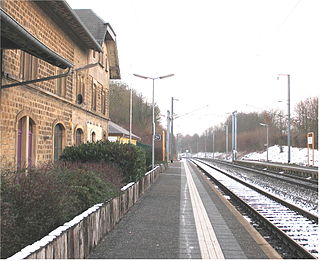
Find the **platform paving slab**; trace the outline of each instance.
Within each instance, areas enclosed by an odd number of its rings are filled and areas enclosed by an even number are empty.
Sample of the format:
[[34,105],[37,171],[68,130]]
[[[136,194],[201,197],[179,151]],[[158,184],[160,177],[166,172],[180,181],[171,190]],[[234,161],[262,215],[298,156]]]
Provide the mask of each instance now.
[[[94,250],[88,258],[101,259],[148,259],[201,259],[201,253],[192,204],[191,203],[189,187],[187,183],[186,171],[182,162],[173,162],[168,168],[142,197],[126,214],[113,231],[110,232]],[[251,235],[225,204],[221,198],[207,179],[196,167],[188,163],[188,167],[195,185],[198,191],[225,259],[267,259],[268,257]]]

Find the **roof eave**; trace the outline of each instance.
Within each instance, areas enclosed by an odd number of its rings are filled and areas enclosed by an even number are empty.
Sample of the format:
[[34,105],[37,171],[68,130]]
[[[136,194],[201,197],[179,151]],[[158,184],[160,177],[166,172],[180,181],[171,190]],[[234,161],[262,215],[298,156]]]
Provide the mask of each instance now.
[[73,64],[69,61],[61,56],[38,40],[38,39],[31,34],[0,7],[1,23],[1,49],[20,49],[51,64],[59,67],[64,69],[68,68],[73,67]]
[[[58,13],[60,16],[53,15],[53,19],[73,37],[78,37],[85,46],[98,52],[102,52],[102,48],[83,23],[77,15],[68,4],[65,0],[48,0],[44,1],[35,1],[42,9],[49,13]],[[66,24],[68,28],[66,30]]]

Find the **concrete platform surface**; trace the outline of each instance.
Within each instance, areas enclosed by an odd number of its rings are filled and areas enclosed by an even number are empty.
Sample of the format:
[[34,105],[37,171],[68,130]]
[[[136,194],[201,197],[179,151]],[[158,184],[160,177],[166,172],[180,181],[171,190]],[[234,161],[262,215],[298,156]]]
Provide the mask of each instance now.
[[168,168],[138,202],[128,212],[112,232],[110,232],[94,250],[89,257],[96,259],[144,259],[148,258],[157,259],[188,259],[192,258],[197,259],[276,259],[281,258],[278,254],[241,215],[202,173],[192,164],[184,160],[183,161],[171,163]]

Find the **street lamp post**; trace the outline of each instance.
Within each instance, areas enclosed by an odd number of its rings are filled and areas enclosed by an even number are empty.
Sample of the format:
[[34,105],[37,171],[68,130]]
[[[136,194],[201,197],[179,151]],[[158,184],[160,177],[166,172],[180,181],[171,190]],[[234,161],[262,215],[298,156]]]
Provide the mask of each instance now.
[[267,163],[268,161],[268,152],[269,140],[268,135],[269,137],[268,133],[269,125],[268,124],[260,123],[258,123],[262,126],[265,126],[267,130]]
[[228,147],[228,125],[225,125],[226,131],[226,159],[227,161]]
[[235,112],[232,112],[232,161],[234,161],[236,160],[237,146],[237,111],[233,111]]
[[178,99],[175,99],[173,96],[171,99],[171,150],[170,148],[171,152],[171,163],[173,163],[174,155],[174,139],[173,126],[174,114],[173,109],[173,105],[174,101],[178,101]]
[[137,74],[133,74],[134,76],[139,77],[145,79],[151,79],[153,83],[152,88],[152,169],[153,169],[155,164],[154,163],[154,151],[155,129],[155,116],[154,111],[155,107],[154,100],[154,81],[158,79],[162,79],[174,76],[174,74],[164,75],[166,76],[154,77],[150,77],[144,76]]
[[215,143],[215,134],[213,129],[213,157],[212,155],[213,159],[215,159],[214,155],[215,151],[215,145],[214,147]]
[[290,109],[290,75],[288,74],[278,74],[277,80],[281,76],[287,76],[288,84],[288,137],[287,135],[288,139],[287,141],[288,145],[288,163],[292,162],[291,161],[291,130],[291,126]]

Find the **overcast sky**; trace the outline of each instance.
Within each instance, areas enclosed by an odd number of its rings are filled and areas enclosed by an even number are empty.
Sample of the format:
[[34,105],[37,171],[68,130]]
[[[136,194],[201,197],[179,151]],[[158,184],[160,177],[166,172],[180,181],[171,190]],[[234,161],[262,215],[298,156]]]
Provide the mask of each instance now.
[[[201,134],[208,128],[224,121],[228,113],[236,110],[242,112],[276,109],[283,109],[286,113],[287,85],[287,77],[281,77],[277,81],[277,74],[291,74],[291,111],[297,102],[308,97],[319,95],[320,43],[320,0],[89,0],[66,0],[72,8],[84,8],[91,9],[106,22],[110,23],[116,34],[122,80],[144,95],[151,103],[152,91],[152,81],[134,77],[133,73],[152,77],[156,77],[173,73],[174,77],[155,81],[155,101],[159,106],[163,115],[171,108],[171,97],[178,99],[174,104],[174,111],[178,116],[188,114],[176,119],[174,125],[174,132],[184,134]],[[278,104],[279,100],[286,101]]]

